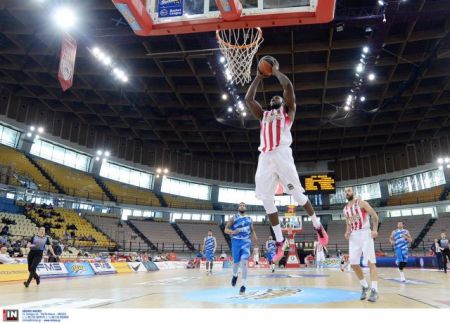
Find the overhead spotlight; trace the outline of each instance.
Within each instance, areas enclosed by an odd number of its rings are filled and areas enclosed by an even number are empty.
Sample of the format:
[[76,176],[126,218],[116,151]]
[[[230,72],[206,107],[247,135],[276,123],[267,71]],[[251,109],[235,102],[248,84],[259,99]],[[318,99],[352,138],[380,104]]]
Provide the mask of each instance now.
[[166,179],[168,177],[165,175],[163,175],[163,179]]
[[438,158],[437,162],[440,164],[443,164],[444,160],[443,158]]
[[380,0],[378,0],[378,4],[381,6],[383,6],[384,5],[384,1]]
[[102,162],[106,162],[107,160],[108,159],[104,158],[103,157]]
[[369,47],[368,46],[364,46],[363,49],[363,53],[367,54],[369,51]]
[[383,16],[383,23],[386,23],[387,19],[386,21],[386,17],[384,13]]
[[31,137],[32,136],[31,132],[28,132],[27,135],[27,137]]
[[156,170],[158,174],[162,172],[161,168],[157,168],[157,170]]
[[39,139],[40,136],[36,134],[35,137],[35,139]]
[[97,161],[101,160],[99,159],[101,158],[97,156],[95,159]]
[[441,165],[437,168],[439,168],[439,170],[443,170],[443,166]]
[[94,56],[98,56],[99,52],[100,54],[100,49],[98,47],[94,47],[92,51],[92,52]]
[[75,26],[76,20],[76,15],[73,9],[68,7],[59,7],[54,10],[53,15],[53,19],[55,23],[59,28],[64,30],[68,30]]
[[156,178],[159,178],[161,176],[158,174],[157,173]]
[[366,55],[365,54],[361,54],[362,59],[363,58],[366,58]]
[[366,99],[365,96],[361,96],[360,99],[361,102],[365,102]]
[[163,172],[165,173],[163,174],[167,174],[169,171],[166,167]]
[[104,56],[102,61],[103,63],[104,64],[108,66],[112,63],[110,62],[112,62],[110,57],[108,56]]
[[43,127],[39,127],[37,131],[39,132],[37,133],[43,133],[44,132],[44,128]]
[[448,165],[446,167],[450,169],[450,164],[446,164]]
[[447,157],[444,159],[445,163],[449,163],[450,162],[450,158]]
[[102,150],[97,150],[97,155],[100,156],[104,153],[103,152]]
[[232,113],[231,112],[233,111],[232,107],[228,107],[227,111],[228,109],[228,112]]
[[242,115],[244,116],[242,117],[244,117],[248,116],[247,115],[246,111],[245,113],[244,111]]
[[30,126],[30,130],[33,131],[35,131],[35,127],[34,126]]
[[364,65],[360,63],[360,64],[357,65],[356,70],[359,74],[360,73],[364,71]]
[[121,79],[121,81],[125,83],[128,82],[129,78],[128,80],[128,77],[124,75]]
[[225,63],[225,57],[224,56],[220,56],[220,57],[219,61],[220,59],[220,63]]
[[222,95],[222,100],[227,100],[228,99],[228,95],[225,93],[223,94]]
[[368,76],[368,80],[372,81],[375,80],[375,74],[374,73],[370,73]]
[[345,111],[349,111],[350,109],[351,108],[347,105],[345,105],[344,109]]
[[353,98],[352,94],[351,96],[350,94],[347,98],[347,102],[351,102]]
[[105,151],[104,155],[107,157],[110,157],[110,152],[109,151]]
[[370,36],[370,35],[373,31],[372,27],[368,26],[366,27],[365,28],[365,32],[366,36]]

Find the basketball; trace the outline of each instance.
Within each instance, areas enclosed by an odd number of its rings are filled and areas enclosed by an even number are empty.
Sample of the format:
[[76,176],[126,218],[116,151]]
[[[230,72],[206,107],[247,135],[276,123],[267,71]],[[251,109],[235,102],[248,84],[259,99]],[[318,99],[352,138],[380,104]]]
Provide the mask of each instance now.
[[261,58],[258,63],[258,68],[259,72],[265,76],[269,76],[272,75],[272,68],[275,62],[277,62],[276,59],[271,56],[265,56]]

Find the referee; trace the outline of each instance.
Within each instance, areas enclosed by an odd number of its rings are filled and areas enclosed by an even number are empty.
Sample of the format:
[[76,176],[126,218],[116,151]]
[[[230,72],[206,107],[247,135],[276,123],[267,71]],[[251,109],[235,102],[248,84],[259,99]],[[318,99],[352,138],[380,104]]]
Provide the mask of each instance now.
[[449,240],[446,236],[446,234],[447,233],[443,232],[441,234],[441,239],[438,240],[440,248],[441,248],[442,252],[443,261],[444,273],[447,273],[447,259],[450,263],[450,249]]
[[28,280],[23,284],[28,288],[33,278],[35,278],[38,286],[40,283],[40,278],[36,272],[37,268],[43,257],[44,249],[45,251],[46,246],[53,256],[56,258],[56,256],[51,245],[49,237],[45,233],[45,227],[41,226],[39,229],[38,234],[33,236],[27,246],[30,250],[27,257],[28,265],[29,276]]

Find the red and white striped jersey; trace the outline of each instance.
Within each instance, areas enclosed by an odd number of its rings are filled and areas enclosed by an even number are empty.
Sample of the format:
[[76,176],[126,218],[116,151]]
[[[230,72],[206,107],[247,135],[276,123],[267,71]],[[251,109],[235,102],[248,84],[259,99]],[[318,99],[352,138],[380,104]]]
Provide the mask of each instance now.
[[351,230],[353,231],[365,229],[370,229],[370,223],[368,215],[366,211],[367,210],[362,209],[359,204],[360,200],[358,198],[353,204],[353,205],[348,204],[344,207],[343,212],[347,220],[349,220],[351,226]]
[[264,111],[263,115],[263,119],[261,120],[260,145],[258,149],[262,153],[272,151],[281,146],[287,146],[289,147],[292,143],[291,127],[293,122],[286,112],[284,106],[281,106],[280,108],[269,111]]

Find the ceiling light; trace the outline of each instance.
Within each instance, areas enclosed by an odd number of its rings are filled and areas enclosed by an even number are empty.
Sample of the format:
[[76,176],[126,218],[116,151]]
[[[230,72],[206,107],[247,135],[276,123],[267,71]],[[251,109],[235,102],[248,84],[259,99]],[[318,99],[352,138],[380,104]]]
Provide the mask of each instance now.
[[368,46],[364,46],[363,49],[363,53],[367,54],[369,51],[369,47]]
[[345,111],[349,111],[350,109],[350,108],[347,104],[344,108]]
[[247,115],[246,111],[245,113],[244,111],[242,115],[244,116],[242,117],[244,117],[248,116]]
[[158,174],[157,173],[156,178],[159,178],[161,176]]
[[161,171],[161,168],[157,168],[157,170],[156,170],[158,174],[161,173],[162,169]]
[[35,127],[33,126],[31,126],[30,129],[31,131],[35,131]]
[[364,71],[364,67],[361,63],[357,65],[356,70],[359,74],[360,73]]
[[167,168],[164,169],[164,174],[167,174],[169,172]]
[[439,170],[443,170],[443,166],[441,165],[437,168],[439,168]]
[[109,151],[105,151],[105,156],[108,157],[110,156],[110,152]]
[[450,162],[450,158],[447,157],[444,159],[445,163],[449,163]]
[[108,66],[112,63],[110,62],[112,62],[110,57],[105,55],[103,58],[102,63]]
[[93,55],[97,57],[99,54],[100,53],[100,49],[98,47],[94,47],[92,51]]
[[27,135],[29,137],[33,136],[32,135],[31,132],[28,132]]
[[440,164],[443,164],[444,160],[443,158],[438,158],[437,162]]
[[101,156],[103,154],[102,150],[98,150],[97,153],[98,156]]
[[225,57],[223,56],[221,56],[220,59],[219,59],[221,63],[225,63]]
[[360,99],[361,102],[364,102],[366,100],[365,96],[361,96]]
[[227,100],[228,99],[228,95],[225,93],[223,94],[222,95],[222,100]]
[[378,4],[381,6],[383,6],[384,5],[384,1],[380,0],[378,0]]
[[99,159],[101,158],[97,156],[95,159],[97,161],[101,160]]
[[39,127],[38,129],[38,133],[43,133],[44,132],[44,128],[43,127]]
[[227,111],[228,109],[228,112],[232,112],[233,111],[232,107],[228,107]]
[[35,135],[35,139],[39,139],[39,135]]
[[68,30],[75,26],[76,21],[76,17],[75,13],[73,9],[68,7],[60,7],[56,9],[55,9],[53,13],[53,19],[56,25],[60,28],[64,30]]
[[368,75],[368,79],[371,81],[375,80],[375,74],[371,73]]

